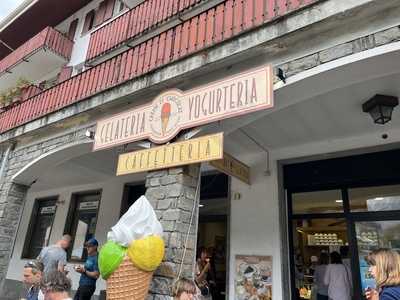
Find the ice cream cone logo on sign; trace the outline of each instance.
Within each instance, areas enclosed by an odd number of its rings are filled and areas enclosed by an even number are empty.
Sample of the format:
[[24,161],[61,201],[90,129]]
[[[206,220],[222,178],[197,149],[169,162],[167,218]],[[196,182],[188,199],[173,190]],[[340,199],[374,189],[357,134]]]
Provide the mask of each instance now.
[[165,102],[162,106],[161,112],[162,130],[163,135],[165,135],[166,131],[170,116],[171,112],[171,105],[169,102]]
[[183,110],[181,102],[182,92],[178,90],[171,90],[158,96],[152,107],[150,114],[150,124],[153,135],[158,139],[168,139],[174,136],[179,130],[179,126],[182,119],[182,114]]

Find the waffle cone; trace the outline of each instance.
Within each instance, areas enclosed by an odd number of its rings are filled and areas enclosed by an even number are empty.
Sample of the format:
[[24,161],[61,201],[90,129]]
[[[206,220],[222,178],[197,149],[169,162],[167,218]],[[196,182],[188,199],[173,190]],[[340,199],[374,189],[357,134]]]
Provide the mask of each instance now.
[[145,300],[148,294],[150,283],[152,279],[153,272],[149,272],[143,271],[134,266],[128,256],[125,256],[121,264],[120,265],[107,280],[107,289],[106,293],[107,295],[106,300]]

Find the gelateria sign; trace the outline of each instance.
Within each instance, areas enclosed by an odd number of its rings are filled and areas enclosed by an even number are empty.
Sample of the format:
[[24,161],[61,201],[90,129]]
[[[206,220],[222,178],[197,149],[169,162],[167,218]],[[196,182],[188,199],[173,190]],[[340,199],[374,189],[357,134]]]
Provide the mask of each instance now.
[[136,151],[119,155],[117,170],[117,175],[122,175],[147,171],[152,170],[168,168],[178,166],[207,161],[219,160],[223,158],[223,133],[218,133],[188,140],[182,142],[172,143],[167,145],[159,146],[144,150]]
[[183,92],[177,89],[169,90],[159,95],[148,105],[138,107],[99,121],[96,127],[94,150],[99,150],[146,139],[158,144],[166,143],[174,137],[183,129],[190,128],[241,115],[273,107],[273,82],[272,67],[268,65],[247,71],[201,87]]

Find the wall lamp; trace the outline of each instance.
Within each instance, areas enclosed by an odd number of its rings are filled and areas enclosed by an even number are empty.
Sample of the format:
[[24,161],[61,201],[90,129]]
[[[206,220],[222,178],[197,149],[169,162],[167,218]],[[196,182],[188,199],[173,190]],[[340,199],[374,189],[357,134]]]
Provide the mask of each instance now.
[[390,121],[392,117],[392,114],[394,107],[398,106],[399,102],[398,97],[377,94],[362,105],[363,112],[369,113],[376,124],[384,124]]

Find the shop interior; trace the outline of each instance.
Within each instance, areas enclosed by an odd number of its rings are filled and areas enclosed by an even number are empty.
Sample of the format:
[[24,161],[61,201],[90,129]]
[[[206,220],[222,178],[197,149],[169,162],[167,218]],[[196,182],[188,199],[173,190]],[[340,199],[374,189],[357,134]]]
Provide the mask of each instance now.
[[354,300],[365,299],[365,288],[375,286],[375,282],[370,273],[365,258],[372,250],[379,248],[388,248],[400,251],[400,177],[399,173],[400,165],[398,158],[400,150],[379,151],[359,155],[340,157],[322,160],[288,165],[284,167],[285,185],[287,192],[289,227],[290,260],[292,299],[316,299],[316,294],[321,290],[317,282],[324,282],[323,278],[318,279],[318,272],[314,272],[319,265],[329,263],[329,255],[334,252],[339,252],[343,264],[347,266],[352,287],[351,293]]

